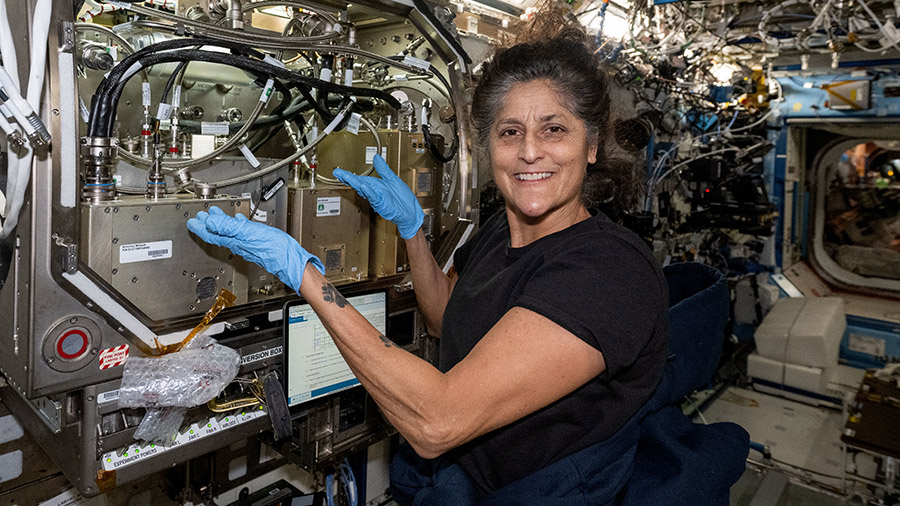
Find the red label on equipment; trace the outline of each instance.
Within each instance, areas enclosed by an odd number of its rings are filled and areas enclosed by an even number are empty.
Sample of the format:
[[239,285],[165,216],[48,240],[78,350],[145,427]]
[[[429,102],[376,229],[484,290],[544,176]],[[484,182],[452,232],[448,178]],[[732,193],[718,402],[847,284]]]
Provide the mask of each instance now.
[[123,365],[127,361],[129,354],[129,345],[121,345],[116,347],[102,350],[99,355],[99,370],[107,369],[111,367]]

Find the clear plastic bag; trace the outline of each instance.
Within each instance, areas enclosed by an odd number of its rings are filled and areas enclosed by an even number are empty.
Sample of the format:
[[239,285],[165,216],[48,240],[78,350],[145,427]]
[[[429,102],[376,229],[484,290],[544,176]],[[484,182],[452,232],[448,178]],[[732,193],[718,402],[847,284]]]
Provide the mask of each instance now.
[[216,397],[236,376],[240,363],[240,356],[237,351],[219,344],[209,337],[201,336],[191,341],[190,345],[177,352],[157,357],[130,357],[124,367],[122,383],[119,392],[119,407],[157,407],[166,406],[191,407],[203,404]]
[[119,396],[119,407],[146,407],[147,412],[134,435],[135,439],[164,444],[172,440],[182,423],[188,408],[206,403],[217,396],[236,376],[240,365],[240,355],[236,350],[219,344],[210,337],[203,335],[195,338],[179,351],[158,357],[130,357],[125,365]]
[[164,445],[172,441],[183,422],[188,408],[176,407],[164,407],[162,408],[147,408],[146,413],[139,426],[133,436],[134,439]]

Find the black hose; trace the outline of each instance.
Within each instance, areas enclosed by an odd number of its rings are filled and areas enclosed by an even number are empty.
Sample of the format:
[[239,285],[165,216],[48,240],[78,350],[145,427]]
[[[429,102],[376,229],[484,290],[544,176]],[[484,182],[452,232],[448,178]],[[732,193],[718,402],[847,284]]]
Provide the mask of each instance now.
[[[367,88],[349,87],[303,76],[296,72],[289,70],[257,60],[219,53],[199,50],[183,49],[185,50],[146,55],[140,61],[142,67],[149,67],[157,64],[178,61],[202,61],[223,64],[232,66],[256,73],[268,74],[282,79],[286,82],[296,86],[303,92],[311,88],[317,88],[321,92],[330,92],[342,95],[354,95],[371,97],[381,99],[396,110],[400,105],[396,99],[383,91]],[[117,83],[112,90],[108,109],[115,110],[123,89],[128,78]],[[115,114],[111,114],[103,118],[104,131],[97,129],[98,133],[104,136],[109,136],[112,130]],[[93,116],[90,121],[95,121]],[[99,116],[96,121],[100,120]]]
[[148,55],[162,51],[167,51],[192,46],[216,46],[226,48],[247,56],[253,56],[262,60],[266,55],[244,44],[200,36],[191,38],[167,40],[147,46],[129,55],[113,68],[106,77],[102,80],[95,93],[105,94],[120,81],[122,76],[132,65]]
[[261,59],[266,55],[245,45],[227,41],[222,41],[206,37],[195,37],[188,39],[173,39],[150,45],[129,55],[113,68],[110,72],[100,83],[94,93],[94,97],[101,96],[96,102],[92,97],[91,112],[87,128],[88,136],[97,136],[102,130],[103,123],[100,118],[109,114],[110,104],[109,98],[102,98],[107,95],[113,85],[121,80],[122,75],[136,63],[146,56],[155,52],[181,48],[189,46],[206,45],[223,47],[250,56],[255,56]]
[[425,143],[433,157],[437,160],[443,163],[450,162],[455,156],[458,150],[458,135],[456,135],[456,129],[454,129],[454,135],[450,150],[450,155],[445,155],[438,150],[437,146],[433,143],[429,126],[422,124],[422,131]]

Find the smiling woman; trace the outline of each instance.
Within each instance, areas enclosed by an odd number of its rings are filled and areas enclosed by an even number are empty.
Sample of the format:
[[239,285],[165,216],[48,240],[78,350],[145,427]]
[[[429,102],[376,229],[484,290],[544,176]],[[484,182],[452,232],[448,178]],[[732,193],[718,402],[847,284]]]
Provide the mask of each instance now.
[[549,80],[537,80],[514,85],[507,95],[490,132],[489,141],[490,157],[494,180],[506,199],[512,246],[520,247],[548,234],[561,230],[590,216],[582,200],[581,193],[587,166],[597,161],[597,137],[589,138],[584,122],[571,113]]
[[505,210],[481,223],[478,232],[454,254],[455,275],[446,275],[436,263],[422,229],[423,212],[411,190],[377,154],[373,163],[379,177],[362,177],[336,168],[334,176],[358,191],[382,217],[395,223],[406,244],[416,298],[430,333],[441,338],[438,368],[393,345],[334,290],[321,273],[321,261],[261,224],[205,212],[188,224],[203,239],[226,246],[285,278],[313,307],[353,372],[409,446],[396,457],[391,472],[394,497],[400,505],[549,504],[613,505],[632,468],[641,410],[656,387],[663,370],[667,340],[667,285],[648,248],[638,237],[595,208],[594,181],[606,187],[606,201],[624,207],[634,196],[629,185],[634,173],[607,160],[603,144],[609,120],[608,80],[582,30],[555,28],[557,33],[499,51],[487,65],[473,96],[473,118],[497,184],[506,199]]

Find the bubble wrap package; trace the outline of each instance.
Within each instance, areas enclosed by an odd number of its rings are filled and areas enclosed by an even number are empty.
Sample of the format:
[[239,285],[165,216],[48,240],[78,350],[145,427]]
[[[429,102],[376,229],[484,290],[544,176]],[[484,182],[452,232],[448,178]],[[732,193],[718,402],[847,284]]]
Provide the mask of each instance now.
[[191,407],[203,404],[216,397],[236,376],[240,363],[240,356],[237,351],[219,344],[206,336],[200,336],[192,341],[189,346],[177,352],[157,357],[130,357],[124,367],[122,382],[119,392],[119,407],[144,407],[151,408],[168,406],[183,407]]
[[133,436],[134,440],[142,440],[147,442],[160,444],[164,445],[172,441],[183,422],[188,408],[174,407],[165,407],[163,408],[148,408],[142,421]]

